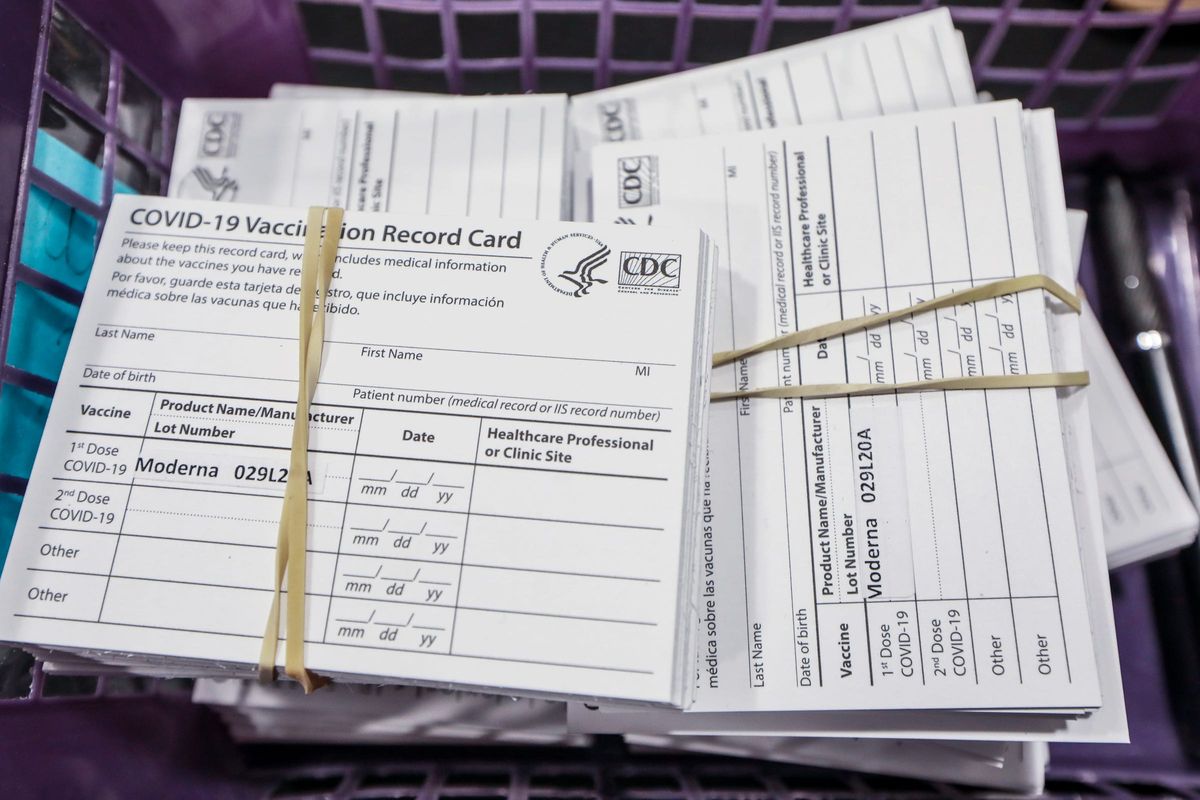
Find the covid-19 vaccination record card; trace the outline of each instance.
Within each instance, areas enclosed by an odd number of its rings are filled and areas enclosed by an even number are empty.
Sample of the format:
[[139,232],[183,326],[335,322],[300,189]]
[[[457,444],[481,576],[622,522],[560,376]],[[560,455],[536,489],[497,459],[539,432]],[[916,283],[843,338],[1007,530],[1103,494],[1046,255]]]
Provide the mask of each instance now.
[[[327,306],[324,363],[309,418],[306,663],[313,671],[339,679],[481,688],[529,695],[608,698],[680,707],[694,682],[694,559],[708,390],[713,248],[697,229],[419,217],[350,212],[345,219]],[[254,671],[272,595],[275,545],[296,406],[298,293],[305,227],[304,209],[118,196],[108,220],[0,584],[0,640],[143,668],[185,663],[200,672],[247,675]]]
[[187,99],[181,107],[169,195],[174,197],[291,205],[328,204],[354,211],[557,219],[562,218],[566,96],[541,94],[460,98],[433,97],[310,99]]
[[[1093,613],[1091,599],[1106,575],[1086,555],[1078,521],[1085,507],[1072,481],[1064,422],[1054,389],[1014,389],[807,400],[751,400],[712,407],[702,540],[700,690],[693,711],[748,712],[878,709],[1023,709],[1065,714],[1101,706],[1097,651],[1112,631],[1111,610]],[[1065,227],[1061,191],[1056,207],[1039,199],[1042,171],[1058,173],[1055,159],[1035,154],[1037,122],[1012,102],[820,126],[598,148],[594,165],[598,218],[694,219],[717,236],[722,255],[717,287],[716,350],[732,349],[821,323],[902,308],[952,290],[1044,270],[1071,257],[1044,253],[1050,227]],[[892,383],[948,377],[1054,372],[1058,368],[1045,299],[1034,291],[901,319],[876,329],[751,358],[714,371],[714,390],[811,383]],[[635,208],[622,195],[625,174],[642,177],[648,198]]]

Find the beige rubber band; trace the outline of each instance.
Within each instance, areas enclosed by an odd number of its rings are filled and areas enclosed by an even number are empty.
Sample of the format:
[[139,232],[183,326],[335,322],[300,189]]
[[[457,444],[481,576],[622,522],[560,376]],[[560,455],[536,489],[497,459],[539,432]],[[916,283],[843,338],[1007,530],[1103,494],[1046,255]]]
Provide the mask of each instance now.
[[709,398],[714,402],[745,398],[812,399],[835,397],[848,397],[929,391],[972,390],[1028,388],[1073,387],[1089,385],[1089,374],[1085,371],[1073,372],[1041,373],[995,376],[977,376],[935,379],[902,383],[812,384],[762,388],[739,391],[713,393]]
[[1028,290],[1041,289],[1055,296],[1076,313],[1081,312],[1081,302],[1078,297],[1047,276],[1038,274],[999,280],[944,295],[906,307],[879,314],[861,316],[820,325],[780,336],[741,349],[714,353],[713,366],[717,367],[759,353],[804,345],[837,336],[867,330],[907,316]]
[[285,654],[285,673],[300,683],[308,694],[330,681],[308,671],[304,665],[305,596],[306,582],[309,407],[318,382],[323,350],[325,323],[325,300],[332,277],[343,218],[343,209],[315,207],[309,209],[301,272],[299,328],[299,380],[288,476],[282,505],[276,550],[273,597],[259,657],[259,678],[266,683],[274,680],[279,636],[279,610],[281,593],[286,579],[287,594]]

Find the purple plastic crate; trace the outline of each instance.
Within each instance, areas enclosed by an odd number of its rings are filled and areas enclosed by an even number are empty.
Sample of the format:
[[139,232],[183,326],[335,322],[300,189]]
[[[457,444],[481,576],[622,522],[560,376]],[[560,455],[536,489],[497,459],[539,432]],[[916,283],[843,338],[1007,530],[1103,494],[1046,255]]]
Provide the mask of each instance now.
[[[9,3],[0,38],[0,270],[0,355],[6,353],[16,285],[24,284],[76,305],[81,293],[19,262],[20,242],[31,186],[103,221],[112,196],[119,152],[162,184],[170,167],[171,123],[183,96],[264,96],[273,82],[343,82],[385,88],[538,91],[602,87],[814,38],[933,7],[931,0],[728,0],[722,4],[697,0],[66,0]],[[3,797],[384,797],[464,800],[545,798],[759,798],[971,795],[956,787],[707,757],[631,755],[610,738],[585,751],[401,748],[234,747],[213,714],[189,704],[186,685],[162,681],[51,677],[13,651],[1,662],[0,783]],[[1169,0],[1161,12],[1127,12],[1098,0],[964,0],[949,7],[969,46],[977,84],[994,94],[1057,109],[1065,164],[1077,172],[1099,157],[1130,169],[1151,169],[1168,176],[1194,176],[1200,167],[1200,10]],[[1159,796],[1200,798],[1200,770],[1189,764],[1173,724],[1146,570],[1135,566],[1116,575],[1116,610],[1133,745],[1054,747],[1048,792],[1060,796]],[[33,167],[33,143],[47,101],[77,116],[101,136],[99,199],[83,197]],[[48,72],[49,33],[55,12],[77,19],[107,54],[106,103],[90,104]],[[155,150],[122,131],[119,115],[126,64],[162,99],[162,148]],[[54,382],[13,367],[5,357],[1,385],[49,396]],[[21,495],[21,476],[0,475],[0,494]]]

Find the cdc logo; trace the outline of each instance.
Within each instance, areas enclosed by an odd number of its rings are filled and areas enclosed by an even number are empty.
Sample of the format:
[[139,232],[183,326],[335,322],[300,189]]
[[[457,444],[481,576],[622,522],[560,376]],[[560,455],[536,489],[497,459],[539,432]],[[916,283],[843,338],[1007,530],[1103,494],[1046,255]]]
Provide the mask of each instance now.
[[604,140],[610,142],[622,141],[641,138],[639,134],[637,119],[636,103],[631,99],[628,98],[599,104],[597,109]]
[[659,199],[658,156],[634,156],[619,158],[618,163],[618,178],[619,206],[623,208],[648,207],[656,205]]
[[681,257],[679,254],[623,251],[620,255],[618,274],[618,286],[621,291],[638,291],[662,294],[675,294],[680,288]]

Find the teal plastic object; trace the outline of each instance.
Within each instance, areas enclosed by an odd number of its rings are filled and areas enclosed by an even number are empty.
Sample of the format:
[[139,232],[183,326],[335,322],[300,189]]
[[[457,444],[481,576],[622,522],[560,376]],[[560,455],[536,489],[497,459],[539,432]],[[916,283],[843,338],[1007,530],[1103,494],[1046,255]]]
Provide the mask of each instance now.
[[[30,188],[20,259],[23,264],[79,292],[85,291],[94,257],[99,221],[36,187]],[[28,286],[18,284],[14,300],[12,327],[7,354],[9,364],[52,381],[57,380],[78,310],[75,306]],[[33,164],[59,183],[98,203],[102,201],[103,176],[100,168],[45,131],[37,131]],[[132,188],[114,180],[113,193],[136,194]]]
[[[7,553],[12,532],[15,527],[21,504],[22,498],[16,495],[5,493],[0,493],[0,531],[5,532],[6,537],[2,543],[2,551],[0,551],[0,564],[2,564]],[[4,400],[0,397],[0,407]]]
[[30,187],[25,227],[20,257],[23,264],[78,291],[84,291],[91,268],[98,225],[97,220],[53,197],[38,187]]
[[[0,448],[0,473],[28,478],[30,473],[50,407],[51,398],[7,383],[0,394],[0,442],[4,442],[4,447]],[[22,498],[14,494],[0,493],[0,565],[6,559],[15,527]]]
[[[37,187],[30,187],[20,255],[21,263],[77,291],[84,292],[93,262],[100,222]],[[9,365],[54,382],[58,379],[78,313],[77,306],[18,281],[13,298],[11,329],[5,359]],[[0,473],[20,478],[29,477],[50,405],[50,398],[7,383],[0,392],[0,450]],[[63,185],[97,204],[103,204],[103,174],[100,168],[45,131],[36,133],[33,166]],[[0,564],[6,557],[21,502],[20,496],[0,492]],[[131,187],[114,179],[113,193],[137,194]]]
[[103,174],[99,167],[45,130],[37,130],[33,160],[33,166],[94,203],[101,204],[103,200]]
[[72,303],[59,299],[23,283],[16,283],[12,311],[12,327],[8,344],[7,361],[11,365],[52,381],[56,380],[60,373],[79,309]]
[[[9,383],[0,394],[0,440],[6,444],[0,451],[0,472],[11,475],[29,477],[41,435],[50,408],[51,398]],[[3,551],[6,555],[12,531],[10,527],[1,534]]]

